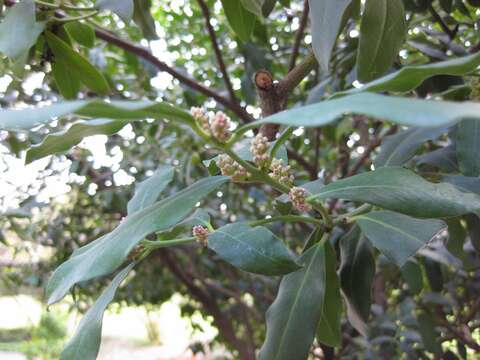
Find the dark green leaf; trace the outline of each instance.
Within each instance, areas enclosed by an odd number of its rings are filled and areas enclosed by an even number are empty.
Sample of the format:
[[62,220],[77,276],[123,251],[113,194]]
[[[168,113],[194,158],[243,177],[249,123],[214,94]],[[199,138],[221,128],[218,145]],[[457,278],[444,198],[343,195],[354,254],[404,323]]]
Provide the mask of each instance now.
[[117,289],[126,277],[136,263],[132,263],[117,274],[110,284],[87,312],[84,316],[71,340],[65,346],[60,358],[62,360],[96,360],[100,346],[102,327],[103,315],[108,305],[113,299]]
[[459,175],[449,175],[445,176],[440,179],[444,182],[449,183],[453,185],[459,189],[465,192],[469,192],[474,193],[480,195],[480,178],[474,177],[467,177]]
[[227,225],[218,229],[209,236],[208,241],[209,248],[216,252],[220,257],[234,266],[248,272],[267,275],[280,275],[289,273],[300,268],[294,256],[279,238],[265,227],[258,227],[252,228],[244,223],[236,223]]
[[422,291],[423,287],[423,275],[422,270],[420,266],[417,262],[413,260],[408,260],[401,268],[401,274],[408,286],[408,289],[411,294],[418,294]]
[[259,17],[263,17],[262,11],[262,7],[264,3],[265,0],[238,0],[243,6],[245,9]]
[[340,241],[341,264],[339,272],[340,278],[341,288],[347,304],[347,314],[350,322],[361,334],[365,335],[367,331],[367,322],[369,317],[372,298],[371,292],[375,270],[375,260],[373,254],[372,247],[361,233],[358,226],[354,226]]
[[453,0],[440,0],[440,4],[442,8],[445,12],[450,13],[452,11],[453,5]]
[[340,288],[340,282],[336,270],[336,255],[335,250],[330,243],[326,243],[325,248],[326,287],[325,292],[324,302],[321,319],[317,331],[317,340],[322,343],[334,347],[341,345],[342,336],[341,329],[341,321],[343,309]]
[[47,135],[40,144],[32,146],[27,152],[26,159],[27,164],[43,157],[54,154],[63,153],[79,143],[86,137],[99,134],[110,135],[114,134],[121,130],[127,123],[127,121],[118,121],[106,119],[96,119],[94,120],[78,122],[74,124],[66,130],[61,132]]
[[443,275],[440,263],[428,257],[423,258],[423,262],[429,285],[431,290],[434,292],[440,293],[443,289],[444,282]]
[[435,328],[435,322],[431,315],[425,312],[421,312],[417,317],[420,335],[421,335],[423,344],[426,350],[434,353],[441,354],[442,350],[441,342],[438,339],[438,335]]
[[443,183],[437,184],[429,182],[411,171],[400,167],[387,167],[334,182],[321,188],[313,197],[322,199],[327,198],[340,198],[349,200],[369,203],[390,210],[421,218],[433,218],[452,217],[480,210],[480,196],[470,193],[464,193],[451,185]]
[[430,165],[438,168],[447,172],[457,172],[458,166],[456,156],[456,152],[454,146],[451,145],[446,147],[435,150],[431,152],[420,155],[415,158],[416,165]]
[[400,267],[422,247],[426,245],[438,232],[446,227],[445,222],[438,220],[419,220],[405,215],[387,211],[376,211],[356,217],[358,223],[363,232],[374,246],[386,256]]
[[461,172],[467,176],[480,176],[480,123],[473,119],[466,119],[457,124],[456,131],[456,146],[457,158]]
[[223,8],[228,21],[232,29],[238,36],[243,42],[249,41],[255,26],[256,19],[255,15],[250,12],[243,7],[240,1],[222,0]]
[[0,110],[0,129],[11,130],[16,130],[29,129],[48,122],[54,117],[61,117],[70,114],[75,114],[89,117],[114,119],[123,120],[142,120],[146,118],[162,118],[189,124],[191,124],[194,120],[188,112],[178,109],[167,103],[160,102],[140,101],[136,102],[126,101],[118,101],[106,102],[98,100],[80,100],[78,101],[69,101],[57,103],[53,105],[38,108],[21,110]]
[[467,232],[459,219],[447,219],[449,237],[446,246],[449,252],[462,261],[464,266],[466,270],[470,270],[474,267],[468,255],[464,250],[464,244],[467,238]]
[[386,91],[404,93],[413,90],[422,84],[422,82],[431,77],[439,75],[464,75],[475,71],[480,62],[480,52],[475,54],[434,63],[419,65],[408,65],[395,72],[368,83],[359,88],[355,88],[344,92],[336,93],[333,97],[366,91],[373,92],[377,92]]
[[106,94],[110,92],[109,85],[101,73],[81,55],[73,50],[69,45],[51,32],[46,32],[46,37],[49,48],[50,48],[55,56],[56,60],[68,65],[71,71],[77,72],[79,77],[84,84],[92,90],[100,94]]
[[158,38],[155,27],[155,21],[151,15],[150,10],[152,5],[150,0],[134,0],[134,10],[133,19],[136,24],[142,31],[144,37],[149,40],[154,40]]
[[124,22],[128,24],[132,18],[134,10],[133,0],[97,0],[95,7],[101,10],[109,10],[113,12],[119,16]]
[[36,22],[35,15],[35,4],[33,0],[25,0],[15,4],[6,14],[0,26],[0,52],[7,56],[11,59],[15,61],[26,56],[29,50],[36,42],[38,37],[44,29],[45,23]]
[[315,0],[309,0],[310,8],[310,17],[312,29],[312,43],[314,52],[317,59],[322,70],[326,73],[328,72],[330,57],[340,30],[344,13],[352,0],[325,0],[321,1]]
[[52,64],[52,72],[58,89],[61,95],[66,99],[75,99],[81,87],[80,75],[76,72],[72,71],[68,64],[63,61],[57,61]]
[[347,114],[364,115],[390,121],[407,126],[426,127],[435,127],[453,124],[465,118],[480,119],[480,104],[472,102],[459,103],[455,102],[424,100],[389,96],[367,93],[361,93],[337,99],[330,100],[281,112],[258,121],[248,126],[254,126],[265,123],[273,123],[291,126],[317,127],[326,125]]
[[404,41],[407,29],[405,18],[405,14],[402,0],[367,0],[361,22],[359,47],[357,55],[357,75],[360,81],[370,81],[380,76],[388,70],[397,56],[400,49]]
[[95,33],[93,29],[90,25],[77,21],[69,22],[64,26],[67,32],[73,40],[74,40],[79,44],[89,48],[93,47],[95,42],[95,37],[96,39]]
[[386,137],[382,143],[381,151],[375,160],[375,167],[403,165],[414,156],[416,152],[426,141],[435,139],[439,137],[447,131],[447,127],[443,126],[438,128],[411,128],[394,135]]
[[270,15],[274,8],[276,4],[277,0],[264,0],[264,3],[262,7],[262,13],[264,17],[268,17]]
[[118,268],[133,248],[146,236],[153,232],[165,230],[176,224],[186,217],[196,203],[228,180],[228,177],[219,176],[203,179],[188,187],[142,210],[129,215],[123,220],[115,230],[104,236],[92,246],[87,244],[88,250],[76,254],[57,268],[49,281],[46,291],[49,304],[59,301],[74,284],[107,274]]
[[277,297],[266,313],[267,329],[266,338],[259,354],[259,360],[279,360],[306,359],[316,331],[322,312],[326,278],[325,265],[325,251],[324,244],[315,244],[299,259],[304,268],[286,276],[281,281]]
[[159,196],[172,180],[175,172],[175,168],[171,166],[165,165],[156,170],[152,176],[141,182],[136,186],[134,195],[130,201],[128,202],[127,209],[128,214],[132,214],[149,206],[156,202]]

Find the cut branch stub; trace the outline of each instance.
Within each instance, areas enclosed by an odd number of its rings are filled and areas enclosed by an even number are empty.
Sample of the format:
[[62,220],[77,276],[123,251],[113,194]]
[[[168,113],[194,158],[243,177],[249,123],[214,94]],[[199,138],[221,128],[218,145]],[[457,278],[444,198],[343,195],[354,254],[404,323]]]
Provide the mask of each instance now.
[[[282,108],[282,100],[277,91],[277,85],[274,81],[272,74],[266,70],[258,70],[254,76],[254,82],[260,102],[260,106],[262,111],[262,117],[266,117],[279,112]],[[268,138],[269,142],[275,139],[279,126],[274,124],[264,124],[260,129],[260,133]]]

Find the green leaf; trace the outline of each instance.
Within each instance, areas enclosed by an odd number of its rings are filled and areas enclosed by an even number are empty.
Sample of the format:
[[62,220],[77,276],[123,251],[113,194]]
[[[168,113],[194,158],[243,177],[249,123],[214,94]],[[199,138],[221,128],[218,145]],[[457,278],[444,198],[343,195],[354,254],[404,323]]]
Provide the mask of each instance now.
[[96,360],[100,346],[101,338],[103,315],[108,305],[113,299],[117,289],[136,263],[131,263],[116,275],[110,284],[87,312],[81,321],[75,333],[71,339],[66,345],[61,355],[60,360]]
[[480,123],[473,119],[466,119],[457,124],[455,135],[457,159],[459,164],[460,169],[463,175],[480,177]]
[[208,236],[208,244],[209,248],[216,252],[220,257],[234,266],[248,272],[273,276],[278,275],[286,274],[299,269],[300,267],[297,263],[295,257],[278,237],[265,227],[258,227],[252,228],[244,223],[233,223],[220,228]]
[[395,72],[365,84],[361,88],[356,88],[343,92],[336,93],[331,97],[334,97],[366,91],[373,92],[379,92],[386,91],[402,93],[408,92],[418,87],[427,79],[434,76],[443,75],[464,75],[473,72],[480,64],[480,52],[475,54],[434,63],[419,65],[408,65]]
[[135,23],[141,30],[144,37],[149,40],[153,40],[158,39],[156,32],[155,25],[155,21],[151,15],[150,10],[152,5],[150,0],[134,0],[134,11],[133,18]]
[[453,0],[440,0],[440,5],[445,12],[450,13],[452,11],[453,5]]
[[403,278],[406,282],[408,287],[409,292],[414,295],[418,294],[422,291],[423,287],[423,275],[421,267],[417,262],[413,260],[408,260],[401,268],[401,274]]
[[443,171],[450,172],[458,172],[458,166],[456,156],[456,151],[453,145],[449,145],[449,146],[435,150],[431,152],[420,155],[415,158],[415,163],[418,165],[428,165],[436,167]]
[[251,127],[266,123],[273,123],[291,126],[317,127],[326,125],[348,114],[364,115],[394,122],[403,125],[421,127],[435,127],[452,124],[467,118],[480,119],[480,103],[466,102],[461,103],[455,102],[424,100],[390,96],[368,93],[361,93],[322,102],[281,112],[247,125]]
[[33,0],[25,0],[15,4],[6,14],[0,26],[0,52],[7,56],[14,61],[24,58],[30,49],[36,42],[38,37],[45,28],[45,22],[36,22],[35,15],[35,4]]
[[172,180],[175,172],[175,168],[171,166],[166,165],[158,168],[152,176],[141,182],[136,186],[134,195],[127,205],[127,213],[132,214],[149,206],[155,203],[162,192]]
[[444,126],[436,128],[411,128],[394,135],[385,138],[382,143],[381,150],[375,161],[375,167],[403,165],[414,156],[417,151],[426,141],[433,140],[439,137],[447,131],[448,127]]
[[267,311],[266,316],[267,327],[266,338],[258,356],[258,360],[279,360],[306,359],[315,335],[316,329],[322,313],[326,277],[325,266],[325,246],[317,243],[301,256],[300,261],[304,268],[283,277],[275,300]]
[[162,118],[187,124],[191,124],[195,121],[188,112],[178,109],[167,103],[160,102],[140,101],[118,101],[106,102],[99,100],[81,100],[77,101],[67,101],[58,103],[48,106],[22,110],[0,110],[0,129],[11,130],[16,130],[29,129],[48,122],[54,117],[60,117],[71,114],[75,114],[88,117],[116,119],[121,120],[142,120],[148,118]]
[[447,219],[449,237],[446,246],[449,252],[462,261],[464,266],[467,271],[471,271],[474,267],[470,258],[464,250],[464,244],[466,240],[467,236],[467,232],[461,223],[460,219]]
[[189,187],[142,210],[129,215],[110,233],[102,237],[102,241],[97,241],[93,246],[88,244],[88,250],[78,253],[59,266],[53,274],[48,283],[46,291],[49,305],[59,301],[74,284],[110,273],[120,266],[132,249],[146,236],[154,232],[165,230],[175,225],[187,216],[195,204],[227,181],[228,177],[219,176],[202,179]]
[[421,248],[427,244],[433,237],[446,227],[445,222],[438,220],[423,220],[412,218],[408,216],[388,211],[375,211],[356,217],[356,221],[365,235],[376,248],[400,267]]
[[475,194],[462,192],[452,185],[443,183],[436,184],[427,181],[412,171],[399,167],[387,167],[334,182],[321,188],[312,198],[322,199],[327,198],[340,198],[355,201],[369,203],[390,210],[421,218],[435,218],[452,217],[478,211],[480,207],[480,196]]
[[357,56],[357,76],[360,81],[370,81],[380,76],[388,70],[394,61],[405,39],[407,28],[405,18],[405,11],[403,5],[402,0],[367,0],[361,23],[359,45]]
[[467,177],[459,175],[449,175],[441,178],[442,182],[445,182],[453,185],[460,190],[468,193],[469,192],[474,193],[480,195],[480,178],[474,177]]
[[366,335],[367,331],[367,323],[370,313],[372,298],[371,292],[375,273],[375,260],[371,246],[366,239],[361,233],[359,227],[355,225],[347,234],[340,239],[340,249],[341,261],[339,273],[342,292],[347,304],[347,312],[348,318],[353,327],[359,331],[362,335]]
[[87,24],[77,21],[72,21],[64,25],[65,28],[70,37],[74,40],[79,44],[86,47],[90,48],[94,46],[95,40],[96,39],[95,32],[91,26]]
[[71,70],[71,69],[67,63],[63,61],[57,61],[52,64],[52,71],[56,85],[61,95],[66,99],[75,99],[81,87],[81,82],[80,77],[78,73]]
[[263,17],[262,8],[265,0],[236,0],[238,1],[242,4],[245,9],[259,17]]
[[134,10],[133,0],[97,0],[95,7],[100,10],[109,10],[113,12],[119,16],[124,22],[128,24],[132,18]]
[[127,121],[118,121],[107,119],[96,119],[94,120],[77,122],[65,131],[47,135],[40,144],[34,145],[27,151],[26,160],[27,164],[49,155],[63,153],[81,142],[85,137],[102,134],[105,135],[113,135],[122,129],[127,123]]
[[52,33],[47,31],[45,34],[48,45],[57,60],[67,65],[71,71],[77,72],[79,77],[84,84],[92,90],[100,94],[106,94],[110,92],[109,85],[101,73],[81,55],[73,50],[68,44]]
[[417,317],[418,327],[419,325],[419,330],[422,340],[425,349],[433,353],[440,354],[442,353],[442,348],[441,343],[438,338],[438,334],[435,328],[435,322],[431,315],[425,312],[421,312]]
[[336,255],[335,250],[329,242],[325,244],[325,257],[326,279],[326,285],[323,309],[321,318],[316,335],[318,341],[329,346],[336,347],[340,345],[342,340],[341,325],[341,321],[343,309],[340,288],[340,282],[336,270]]
[[310,8],[310,13],[309,13],[312,29],[312,39],[313,50],[321,68],[326,73],[328,73],[329,65],[331,54],[340,30],[344,13],[352,0],[325,0],[321,1],[315,0],[309,0]]
[[262,14],[264,17],[268,17],[270,15],[274,8],[277,2],[277,0],[264,0],[264,3],[262,7]]
[[243,7],[240,1],[222,0],[223,8],[228,21],[232,29],[238,36],[243,42],[249,41],[253,32],[256,20],[255,15],[250,12]]

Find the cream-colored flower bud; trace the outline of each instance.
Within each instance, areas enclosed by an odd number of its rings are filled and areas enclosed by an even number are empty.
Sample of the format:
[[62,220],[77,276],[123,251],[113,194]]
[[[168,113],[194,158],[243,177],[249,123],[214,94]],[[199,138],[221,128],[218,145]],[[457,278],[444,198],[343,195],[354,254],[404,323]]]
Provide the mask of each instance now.
[[230,119],[222,112],[217,112],[213,118],[211,122],[210,127],[212,133],[215,138],[223,142],[227,141],[231,137],[231,133],[229,129],[231,125]]
[[204,246],[207,246],[208,244],[208,238],[209,230],[205,227],[198,225],[193,227],[192,232],[193,236],[194,236],[196,241]]
[[203,108],[197,107],[192,107],[190,111],[192,116],[197,122],[201,129],[208,133],[210,133],[210,119],[207,113]]
[[285,167],[283,164],[283,160],[281,159],[273,159],[271,164],[270,167],[271,172],[270,172],[269,176],[278,181],[288,186],[293,184],[294,178],[293,174],[291,174],[291,167],[287,165]]
[[306,202],[306,191],[304,188],[298,187],[294,187],[290,190],[289,194],[289,198],[296,209],[301,212],[307,212],[311,210],[312,209],[311,205]]
[[258,133],[252,140],[250,150],[253,156],[253,160],[256,165],[260,167],[263,167],[267,165],[270,159],[268,152],[268,148],[269,146],[268,142],[268,138]]

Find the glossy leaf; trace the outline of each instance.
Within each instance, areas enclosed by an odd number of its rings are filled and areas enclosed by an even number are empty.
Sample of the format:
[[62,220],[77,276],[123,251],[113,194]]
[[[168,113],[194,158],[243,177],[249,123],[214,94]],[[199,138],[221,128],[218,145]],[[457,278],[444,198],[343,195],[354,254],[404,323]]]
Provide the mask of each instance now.
[[357,56],[357,76],[360,81],[369,81],[380,76],[389,69],[396,57],[404,41],[407,29],[405,18],[405,13],[402,0],[367,0],[365,4],[365,9],[361,20],[359,46]]
[[322,70],[326,73],[328,72],[330,58],[334,46],[339,33],[344,13],[352,0],[325,0],[321,1],[315,0],[309,0],[310,10],[309,14],[312,28],[312,43],[315,56]]
[[45,28],[45,22],[36,22],[35,15],[35,4],[33,0],[24,0],[15,4],[11,9],[7,11],[3,20],[0,24],[0,52],[7,56],[11,59],[15,61],[25,56],[33,45],[36,43],[38,37]]
[[156,170],[152,176],[141,182],[136,186],[134,195],[130,201],[128,202],[127,209],[128,214],[132,214],[138,211],[146,208],[156,202],[159,196],[172,180],[175,172],[175,168],[171,166],[165,165]]
[[334,347],[339,346],[342,340],[341,323],[343,307],[340,290],[340,282],[336,270],[336,255],[335,250],[330,243],[325,243],[325,258],[326,280],[326,284],[324,302],[321,318],[316,335],[319,342]]
[[71,127],[64,131],[47,135],[40,144],[34,145],[27,151],[26,160],[27,164],[44,157],[50,155],[62,153],[68,150],[81,142],[85,137],[102,134],[105,135],[113,135],[122,129],[128,122],[126,121],[118,121],[107,119],[94,119],[96,120],[84,121],[75,123]]
[[66,99],[75,99],[81,87],[81,83],[80,78],[78,73],[71,70],[66,62],[62,61],[57,61],[52,64],[52,71],[55,81],[57,87],[61,95]]
[[480,52],[475,54],[422,65],[409,65],[404,67],[397,71],[387,75],[365,84],[361,87],[352,89],[344,92],[336,93],[333,97],[361,92],[380,92],[385,91],[403,93],[413,90],[419,86],[427,79],[439,75],[464,75],[473,72],[480,64]]
[[235,223],[221,227],[211,234],[208,239],[208,244],[209,248],[216,252],[221,258],[236,267],[248,272],[273,276],[278,275],[286,274],[299,269],[300,267],[297,263],[295,257],[278,237],[266,228],[261,226],[252,228],[244,223]]
[[375,211],[356,217],[356,221],[365,235],[376,248],[400,267],[404,265],[406,261],[425,245],[447,225],[441,220],[423,220],[412,218],[408,216],[388,211]]
[[411,128],[394,135],[388,136],[383,140],[380,153],[375,160],[375,167],[403,165],[414,156],[417,151],[426,141],[433,140],[439,137],[447,131],[447,127],[442,126],[438,128]]
[[422,291],[423,287],[423,275],[421,267],[417,262],[413,260],[408,260],[401,268],[401,274],[403,278],[407,283],[408,289],[411,294],[418,294]]
[[87,312],[84,316],[70,341],[66,344],[59,360],[96,360],[101,342],[101,338],[103,315],[108,305],[113,299],[117,289],[126,277],[136,263],[132,263],[116,275],[110,284]]
[[109,10],[113,12],[119,16],[125,23],[129,23],[133,16],[134,8],[133,0],[97,0],[95,7],[101,10]]
[[244,43],[249,40],[253,32],[256,20],[255,15],[250,12],[243,7],[240,1],[222,0],[223,8],[228,21],[232,29]]
[[480,178],[476,177],[467,177],[459,175],[449,175],[442,177],[442,181],[453,185],[457,188],[465,192],[469,192],[474,193],[480,195]]
[[118,268],[133,248],[150,233],[165,230],[175,225],[187,216],[195,204],[227,181],[227,177],[218,176],[203,179],[188,187],[142,210],[129,215],[110,233],[104,236],[102,240],[97,242],[94,246],[88,245],[88,250],[79,253],[62,264],[56,269],[48,283],[46,291],[49,305],[59,301],[74,284],[107,274]]
[[146,118],[162,118],[185,123],[192,123],[194,120],[188,112],[178,109],[167,103],[160,102],[140,101],[136,102],[130,101],[118,101],[106,102],[98,100],[78,100],[61,102],[48,106],[22,110],[0,110],[0,129],[11,130],[16,130],[29,129],[48,122],[54,117],[60,117],[71,114],[75,114],[89,117],[114,119],[123,120],[142,120]]
[[408,126],[425,127],[435,127],[453,124],[465,118],[480,119],[480,103],[466,102],[461,103],[442,101],[424,100],[367,93],[362,93],[322,102],[281,112],[258,121],[253,124],[273,123],[291,126],[317,127],[329,124],[347,114],[365,115]]
[[459,164],[460,169],[463,175],[480,177],[480,123],[474,119],[466,119],[457,124],[455,135],[457,159]]
[[258,360],[277,360],[306,359],[316,331],[322,312],[326,278],[325,265],[325,249],[323,244],[316,244],[303,254],[300,261],[304,267],[294,273],[284,276],[280,284],[277,297],[268,310],[266,314],[267,329],[266,338],[258,356]]
[[331,198],[338,198],[368,203],[390,210],[421,218],[433,218],[452,217],[480,210],[480,196],[475,194],[462,192],[450,184],[441,183],[437,184],[429,182],[413,172],[400,167],[387,167],[334,182],[321,188],[313,197],[318,199]]
[[238,0],[243,6],[245,9],[259,17],[263,17],[262,8],[265,0]]
[[371,292],[375,273],[375,260],[373,254],[372,247],[361,233],[358,226],[354,226],[340,241],[340,249],[341,261],[339,273],[342,292],[347,304],[347,314],[350,322],[361,334],[365,335],[367,331],[367,323],[370,313],[372,298]]
[[95,37],[95,32],[91,26],[87,24],[77,21],[72,21],[64,25],[65,28],[70,37],[74,40],[79,44],[86,47],[90,48],[94,46],[96,35]]
[[110,92],[109,85],[101,73],[82,56],[71,48],[70,45],[65,42],[51,32],[46,32],[45,36],[49,47],[52,51],[58,61],[62,62],[70,67],[70,71],[74,71],[78,73],[79,77],[84,84],[92,90],[100,94],[106,94]]

